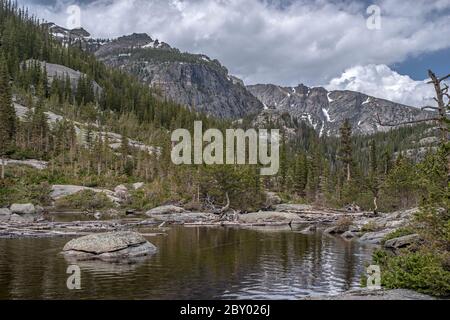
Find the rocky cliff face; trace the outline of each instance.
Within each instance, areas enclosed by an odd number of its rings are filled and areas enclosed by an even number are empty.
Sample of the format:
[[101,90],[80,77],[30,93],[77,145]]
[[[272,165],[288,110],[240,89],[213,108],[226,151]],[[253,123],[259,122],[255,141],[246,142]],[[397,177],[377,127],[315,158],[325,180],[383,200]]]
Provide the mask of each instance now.
[[270,84],[266,85],[260,85],[247,86],[247,89],[263,103],[266,109],[273,109],[287,112],[291,115],[308,123],[322,135],[339,135],[339,129],[345,119],[349,119],[355,133],[369,134],[381,131],[388,131],[391,127],[378,125],[377,117],[378,113],[382,123],[398,123],[431,117],[431,114],[412,107],[373,97],[358,92],[348,91],[329,91],[321,87],[310,88],[303,85],[295,87],[282,87]]
[[97,57],[108,65],[120,68],[134,74],[151,87],[158,89],[162,96],[195,109],[217,117],[226,118],[239,118],[252,113],[256,114],[263,109],[263,105],[251,94],[247,90],[240,80],[229,75],[227,69],[216,60],[211,60],[208,56],[183,53],[165,43],[154,40],[145,34],[135,34],[116,39],[101,46],[95,53]]

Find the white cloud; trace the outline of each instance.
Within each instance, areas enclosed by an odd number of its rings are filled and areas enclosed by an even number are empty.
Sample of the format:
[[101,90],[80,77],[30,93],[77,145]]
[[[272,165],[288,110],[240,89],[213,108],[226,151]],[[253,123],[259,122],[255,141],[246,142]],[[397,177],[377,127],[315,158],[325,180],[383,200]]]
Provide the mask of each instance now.
[[[413,1],[374,0],[381,8],[381,30],[369,30],[366,26],[366,5],[363,1],[351,0],[332,1],[320,0],[172,0],[97,0],[82,6],[82,24],[96,37],[111,37],[136,32],[145,32],[185,51],[204,53],[219,60],[234,74],[242,78],[247,84],[258,83],[273,83],[285,85],[294,85],[301,83],[312,85],[327,83],[346,69],[355,65],[382,64],[390,65],[404,61],[407,57],[450,47],[450,37],[442,36],[450,33],[450,0],[417,0]],[[65,11],[68,0],[57,0],[58,4],[54,6],[32,4],[33,11],[48,19],[64,25],[68,16]],[[26,3],[37,3],[45,0],[22,0]]]
[[370,65],[353,67],[348,69],[340,76],[331,80],[326,87],[329,90],[349,90],[361,92],[375,97],[382,98],[407,105],[417,107],[421,107],[435,104],[432,99],[435,95],[433,86],[427,83],[429,79],[422,81],[416,81],[405,75],[401,75],[394,71],[385,65]]

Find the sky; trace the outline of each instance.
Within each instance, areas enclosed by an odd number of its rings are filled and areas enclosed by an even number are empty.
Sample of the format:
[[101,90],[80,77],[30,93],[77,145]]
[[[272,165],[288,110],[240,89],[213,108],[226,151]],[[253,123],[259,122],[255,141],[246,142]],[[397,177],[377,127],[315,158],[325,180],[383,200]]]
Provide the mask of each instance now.
[[269,83],[286,86],[293,86],[302,83],[308,86],[324,86],[329,89],[352,90],[414,106],[428,105],[433,94],[432,86],[426,84],[428,67],[440,75],[447,75],[450,70],[450,0],[227,0],[19,0],[19,4],[28,6],[37,16],[66,27],[74,22],[67,10],[70,5],[78,5],[80,9],[79,23],[95,37],[111,38],[135,32],[144,32],[183,51],[205,54],[220,61],[233,74],[243,79],[246,84]]

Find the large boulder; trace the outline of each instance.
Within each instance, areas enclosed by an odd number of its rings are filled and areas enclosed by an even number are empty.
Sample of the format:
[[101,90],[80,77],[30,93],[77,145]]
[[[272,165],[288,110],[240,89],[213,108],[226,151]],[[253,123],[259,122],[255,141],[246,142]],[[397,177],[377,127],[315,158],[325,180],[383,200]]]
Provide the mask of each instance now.
[[185,212],[185,209],[184,208],[173,205],[163,205],[165,206],[160,206],[152,209],[146,212],[147,217],[148,216],[166,214],[181,213]]
[[34,214],[36,213],[36,209],[34,205],[30,203],[26,203],[28,204],[12,204],[10,208],[11,212],[17,214]]
[[64,247],[62,252],[65,256],[81,260],[85,260],[98,259],[107,261],[112,260],[121,260],[143,256],[152,254],[156,252],[157,248],[138,233],[129,231],[121,231],[117,232],[112,232],[89,235],[74,239],[68,242]]
[[386,241],[384,245],[385,247],[386,248],[395,250],[407,247],[420,241],[420,238],[418,234],[410,234],[412,235],[407,235],[391,239]]
[[114,192],[114,196],[122,200],[124,200],[128,199],[129,195],[129,193],[127,187],[124,185],[119,185],[115,187]]
[[12,224],[20,224],[31,223],[35,221],[36,220],[36,216],[32,214],[24,214],[22,215],[16,214],[15,213],[11,215],[9,220],[8,222]]

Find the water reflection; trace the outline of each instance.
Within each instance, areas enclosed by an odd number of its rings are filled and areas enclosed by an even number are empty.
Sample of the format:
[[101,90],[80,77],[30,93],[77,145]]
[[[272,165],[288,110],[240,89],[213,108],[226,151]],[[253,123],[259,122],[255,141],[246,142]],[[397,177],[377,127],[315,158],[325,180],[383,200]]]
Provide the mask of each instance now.
[[66,269],[69,263],[59,252],[69,239],[0,239],[0,299],[18,298],[103,299],[244,299],[293,299],[307,295],[340,292],[359,285],[359,278],[363,271],[365,262],[369,260],[371,249],[358,243],[333,238],[318,233],[306,235],[288,230],[247,230],[228,228],[209,228],[175,227],[168,230],[168,235],[147,238],[159,248],[158,253],[148,258],[128,264],[110,264],[98,261],[78,263],[82,272],[82,289],[71,291],[66,288]]

